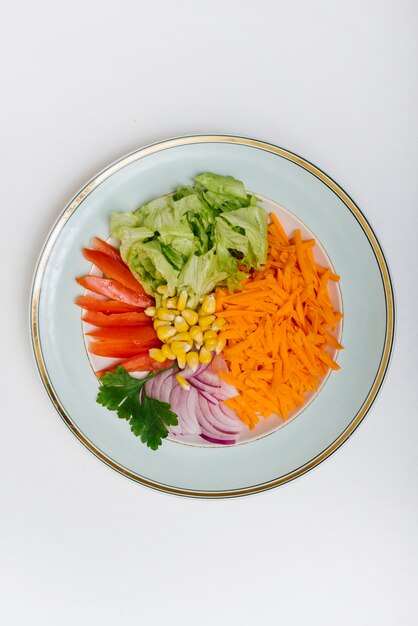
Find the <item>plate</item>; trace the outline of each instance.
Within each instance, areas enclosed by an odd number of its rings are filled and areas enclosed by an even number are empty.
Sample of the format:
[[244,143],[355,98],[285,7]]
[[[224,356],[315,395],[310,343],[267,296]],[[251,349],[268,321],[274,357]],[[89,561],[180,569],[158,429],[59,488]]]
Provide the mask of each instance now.
[[[69,428],[88,449],[113,469],[143,485],[172,494],[208,498],[231,497],[255,493],[281,485],[302,475],[331,455],[355,430],[370,409],[384,380],[392,351],[394,331],[394,297],[389,271],[380,245],[369,223],[348,194],[320,169],[293,153],[269,143],[242,137],[219,135],[196,135],[171,139],[144,147],[120,159],[95,176],[71,201],[55,223],[45,243],[36,269],[31,296],[31,325],[34,354],[43,383],[55,407]],[[319,258],[331,265],[342,278],[332,297],[345,316],[340,330],[345,348],[337,357],[342,370],[329,376],[322,387],[282,429],[275,417],[262,422],[255,434],[241,439],[241,445],[223,447],[198,444],[190,440],[186,446],[166,439],[158,452],[152,452],[133,437],[126,423],[96,403],[97,385],[85,348],[79,310],[73,303],[80,290],[73,278],[85,273],[86,266],[80,250],[94,234],[105,239],[109,236],[108,218],[111,211],[131,211],[148,200],[172,191],[180,184],[190,184],[194,176],[203,171],[213,171],[232,175],[243,181],[247,189],[261,198],[266,209],[275,211],[288,230],[301,226],[304,236],[317,239]]]

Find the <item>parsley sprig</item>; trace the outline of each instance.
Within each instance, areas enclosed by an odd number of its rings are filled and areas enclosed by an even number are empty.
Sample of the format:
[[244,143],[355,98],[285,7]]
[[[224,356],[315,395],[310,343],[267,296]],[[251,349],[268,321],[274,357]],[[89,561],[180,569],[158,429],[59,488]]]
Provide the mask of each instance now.
[[162,440],[168,435],[167,425],[178,425],[177,415],[171,411],[169,404],[147,396],[144,383],[158,375],[151,373],[142,379],[137,379],[129,375],[125,368],[118,366],[115,371],[106,373],[101,379],[101,384],[96,401],[110,410],[116,411],[119,418],[129,421],[133,434],[138,437],[152,450],[156,450],[162,444]]

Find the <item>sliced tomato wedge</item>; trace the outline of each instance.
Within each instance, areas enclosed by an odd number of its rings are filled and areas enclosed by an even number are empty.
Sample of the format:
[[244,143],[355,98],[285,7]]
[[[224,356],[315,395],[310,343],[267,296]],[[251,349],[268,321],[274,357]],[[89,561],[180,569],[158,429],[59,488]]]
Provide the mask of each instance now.
[[146,326],[131,326],[117,327],[99,328],[86,334],[95,340],[97,339],[102,340],[112,339],[113,340],[122,340],[139,339],[145,342],[157,339],[156,332],[151,324]]
[[126,358],[136,356],[139,352],[147,350],[154,347],[158,347],[161,343],[157,338],[150,341],[144,342],[140,340],[109,340],[91,342],[88,347],[89,352],[98,356],[117,358]]
[[120,255],[119,251],[110,244],[103,240],[98,237],[93,237],[90,244],[94,250],[102,252],[114,259],[123,262]]
[[99,269],[109,278],[117,281],[126,287],[138,293],[144,294],[145,292],[141,284],[138,282],[129,269],[122,261],[114,259],[103,252],[84,248],[83,253],[85,258],[92,263]]
[[169,367],[173,364],[172,361],[167,360],[163,363],[159,363],[151,358],[147,350],[131,358],[124,360],[122,360],[109,367],[96,372],[96,377],[101,378],[105,373],[114,371],[118,366],[122,366],[129,372],[134,372],[151,371],[156,372]]
[[116,313],[107,315],[103,313],[95,311],[88,311],[82,318],[83,321],[99,327],[107,327],[147,325],[150,323],[150,318],[144,312],[138,312]]
[[125,313],[138,311],[138,308],[115,300],[102,300],[92,296],[79,296],[74,302],[79,306],[90,311],[95,311],[103,313]]
[[150,297],[144,294],[133,291],[115,280],[88,275],[83,277],[76,278],[77,282],[86,289],[107,297],[142,309],[150,306],[153,302]]

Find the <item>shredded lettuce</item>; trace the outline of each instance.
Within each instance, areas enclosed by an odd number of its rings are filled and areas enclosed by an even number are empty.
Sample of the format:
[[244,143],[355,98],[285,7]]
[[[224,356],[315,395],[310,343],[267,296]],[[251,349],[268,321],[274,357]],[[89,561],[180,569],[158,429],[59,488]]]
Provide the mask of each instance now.
[[218,217],[215,222],[216,242],[218,247],[221,245],[225,247],[233,257],[240,259],[249,269],[253,264],[252,253],[247,236],[243,233],[244,231],[237,230],[223,219],[223,217]]
[[253,256],[251,262],[251,266],[258,269],[266,262],[267,256],[267,226],[266,213],[261,207],[255,206],[245,207],[226,213],[223,217],[233,227],[242,229],[245,233],[246,237]]
[[121,248],[121,255],[135,276],[143,286],[146,291],[151,294],[155,294],[158,286],[162,284],[167,284],[170,290],[174,290],[177,285],[178,270],[176,270],[164,254],[159,241],[153,240],[145,243],[141,242],[133,243],[127,251],[122,251],[123,242]]
[[198,300],[201,295],[207,294],[213,291],[217,285],[222,284],[228,279],[228,270],[219,267],[217,256],[215,248],[210,251],[200,256],[192,255],[184,266],[178,278],[178,291],[186,290],[190,295],[189,304],[192,308],[198,304]]
[[267,250],[267,217],[265,211],[257,205],[257,197],[247,193],[242,182],[233,177],[206,172],[195,178],[196,185],[179,187],[173,195],[166,195],[155,199],[140,207],[133,213],[113,213],[110,220],[111,234],[121,241],[120,251],[123,259],[148,293],[159,299],[157,287],[162,284],[168,284],[170,290],[186,290],[190,298],[190,305],[197,304],[200,297],[214,290],[216,286],[225,285],[232,291],[240,288],[240,283],[246,275],[239,267],[244,267],[249,271],[254,268],[260,268],[266,260]]
[[208,172],[205,172],[195,178],[196,183],[197,183],[210,192],[224,196],[230,196],[247,202],[247,194],[243,183],[231,176],[224,176]]

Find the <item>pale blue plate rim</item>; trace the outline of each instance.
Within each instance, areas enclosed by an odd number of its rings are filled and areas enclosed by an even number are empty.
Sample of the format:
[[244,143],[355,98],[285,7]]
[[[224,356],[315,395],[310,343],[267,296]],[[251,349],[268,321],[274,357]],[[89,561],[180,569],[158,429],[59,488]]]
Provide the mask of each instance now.
[[[67,426],[82,444],[104,463],[119,473],[132,480],[155,490],[176,495],[199,498],[213,499],[249,495],[269,490],[292,481],[318,466],[344,444],[360,425],[373,405],[387,376],[393,354],[396,331],[396,303],[393,282],[386,257],[374,230],[361,210],[348,193],[333,179],[320,168],[298,154],[270,142],[239,135],[209,133],[178,136],[151,143],[132,151],[116,160],[101,170],[80,188],[55,221],[48,234],[37,261],[30,292],[29,322],[32,350],[37,368],[45,389],[56,410]],[[291,472],[275,480],[257,484],[245,488],[213,491],[178,489],[170,485],[149,480],[134,473],[114,461],[95,446],[73,422],[60,403],[47,371],[38,334],[38,299],[44,271],[55,240],[69,217],[90,193],[117,171],[125,167],[134,160],[187,143],[197,144],[209,142],[235,143],[274,153],[296,164],[316,177],[340,198],[356,219],[370,244],[377,262],[384,289],[387,322],[383,349],[379,367],[365,402],[344,431],[328,446],[319,454]]]

